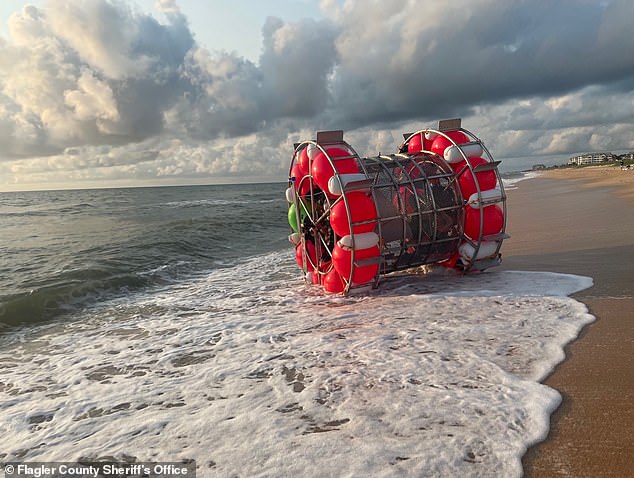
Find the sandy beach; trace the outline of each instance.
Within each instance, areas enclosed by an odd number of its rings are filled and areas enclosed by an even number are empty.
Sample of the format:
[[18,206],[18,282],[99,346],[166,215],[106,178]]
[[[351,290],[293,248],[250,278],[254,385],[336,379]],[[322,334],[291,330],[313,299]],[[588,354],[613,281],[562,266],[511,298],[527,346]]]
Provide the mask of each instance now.
[[634,171],[622,171],[617,167],[589,167],[578,169],[548,170],[538,178],[521,182],[516,189],[508,191],[508,233],[512,236],[503,247],[505,269],[539,270],[569,273],[593,277],[594,286],[577,294],[576,298],[586,304],[597,320],[585,328],[578,339],[566,347],[566,358],[544,382],[561,393],[563,402],[551,418],[550,434],[545,441],[529,449],[523,460],[525,477],[630,477],[634,466],[634,360],[632,356],[634,331]]
[[543,173],[543,177],[557,179],[570,179],[582,181],[582,187],[592,188],[601,187],[611,188],[615,194],[630,200],[634,202],[634,169],[626,170],[622,170],[616,166],[590,166],[579,168],[567,168],[548,170]]

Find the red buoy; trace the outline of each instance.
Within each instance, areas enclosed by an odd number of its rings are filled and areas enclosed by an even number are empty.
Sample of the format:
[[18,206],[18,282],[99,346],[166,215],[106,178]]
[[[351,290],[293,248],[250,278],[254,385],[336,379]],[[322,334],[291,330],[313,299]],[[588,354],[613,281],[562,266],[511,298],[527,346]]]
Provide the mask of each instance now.
[[[364,284],[374,279],[379,269],[379,263],[360,266],[351,264],[351,259],[352,251],[342,248],[338,244],[333,248],[332,259],[335,270],[343,277],[349,278],[353,266],[352,277],[352,282],[358,284]],[[355,264],[365,259],[378,258],[380,253],[378,245],[371,248],[356,250],[354,256]]]
[[[504,222],[503,210],[497,205],[485,206],[483,209],[475,209],[471,207],[465,207],[465,222],[464,231],[467,236],[474,240],[478,239],[480,235],[484,236],[501,233]],[[481,210],[483,215],[483,223],[482,234],[480,234],[481,228],[480,230]]]
[[[493,170],[477,172],[473,175],[472,170],[468,168],[459,176],[458,180],[462,194],[464,199],[469,198],[472,194],[477,192],[475,181],[477,179],[480,191],[485,191],[495,188],[497,181],[495,173]],[[489,163],[488,161],[480,157],[473,158],[468,158],[472,168],[475,168],[480,165]],[[466,165],[465,159],[457,163],[449,163],[457,175]]]
[[298,192],[300,196],[304,196],[310,193],[310,179],[306,172],[304,173],[299,163],[296,163],[293,167],[291,171],[291,175],[294,180],[294,187]]
[[[370,232],[374,230],[376,224],[377,214],[376,208],[373,200],[366,193],[355,191],[345,195],[349,207],[351,219],[353,223],[369,221],[368,223],[354,225],[352,229],[355,234]],[[333,230],[338,236],[345,236],[350,234],[350,226],[346,209],[346,205],[342,199],[333,206],[330,213],[330,223]]]
[[[305,241],[306,247],[306,252],[308,256],[308,260],[306,266],[306,271],[313,272],[314,268],[313,264],[317,264],[317,261],[315,245],[310,241]],[[304,269],[303,253],[302,249],[302,245],[301,243],[296,246],[296,261],[300,268]]]
[[421,131],[410,138],[408,142],[408,153],[415,153],[420,152],[424,150],[429,151],[434,140],[428,139],[425,135],[425,133]]
[[[326,155],[321,151],[313,157],[312,166],[312,176],[316,184],[330,197],[337,197],[328,191],[328,182],[335,172]],[[338,160],[336,158],[351,156],[350,152],[344,149],[337,147],[327,148],[328,156],[332,159],[336,169],[339,174],[359,173],[358,165],[354,158],[350,158]]]
[[322,283],[324,288],[326,292],[333,293],[340,293],[345,290],[346,284],[339,273],[334,269],[333,269],[324,276]]
[[301,171],[305,173],[303,174],[308,174],[310,170],[309,165],[308,147],[304,147],[301,151],[298,157],[298,164],[300,165]]
[[[442,135],[438,135],[434,140],[431,145],[430,150],[438,155],[443,156],[446,148],[453,145],[453,144],[449,139]],[[469,141],[468,137],[460,131],[450,131],[445,134],[457,144],[461,144],[465,143]]]

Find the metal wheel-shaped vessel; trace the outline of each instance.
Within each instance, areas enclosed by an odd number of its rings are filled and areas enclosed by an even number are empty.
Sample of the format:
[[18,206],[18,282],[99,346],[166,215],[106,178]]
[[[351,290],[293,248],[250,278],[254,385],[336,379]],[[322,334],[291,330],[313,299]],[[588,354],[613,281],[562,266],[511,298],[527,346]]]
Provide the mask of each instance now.
[[405,140],[396,154],[362,158],[344,141],[342,131],[319,132],[316,139],[296,144],[289,171],[289,186],[286,193],[289,204],[289,223],[294,231],[289,238],[296,248],[296,259],[308,282],[322,285],[326,291],[348,293],[352,288],[378,285],[380,278],[391,272],[427,264],[440,264],[464,272],[484,269],[500,263],[500,247],[506,236],[506,198],[497,166],[484,144],[470,132],[460,127],[460,120],[440,121],[438,129],[427,129],[404,135]]

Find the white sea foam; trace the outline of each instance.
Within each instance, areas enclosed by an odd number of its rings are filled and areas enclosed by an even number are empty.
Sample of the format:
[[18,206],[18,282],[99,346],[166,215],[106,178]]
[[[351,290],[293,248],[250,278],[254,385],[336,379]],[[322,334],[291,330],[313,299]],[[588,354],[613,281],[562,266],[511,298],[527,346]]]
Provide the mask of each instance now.
[[504,188],[508,190],[517,188],[517,183],[521,181],[538,177],[541,175],[541,171],[528,171],[520,173],[521,175],[510,177],[502,177]]
[[204,199],[171,201],[169,202],[156,204],[154,207],[161,208],[165,207],[180,208],[207,206],[245,205],[248,204],[269,204],[279,202],[279,199],[260,199],[256,198],[251,200],[247,199],[231,199],[208,198]]
[[83,312],[81,319],[43,326],[37,333],[30,331],[4,338],[0,360],[4,367],[0,391],[4,459],[47,460],[135,456],[139,461],[196,459],[199,476],[521,476],[521,457],[528,445],[546,436],[550,414],[560,401],[558,392],[538,383],[563,357],[563,345],[575,337],[582,326],[593,319],[583,304],[565,296],[592,284],[589,278],[551,273],[496,271],[465,277],[439,272],[424,276],[404,275],[385,282],[379,290],[344,298],[323,295],[319,289],[304,285],[289,253],[273,253],[153,293],[117,300]]

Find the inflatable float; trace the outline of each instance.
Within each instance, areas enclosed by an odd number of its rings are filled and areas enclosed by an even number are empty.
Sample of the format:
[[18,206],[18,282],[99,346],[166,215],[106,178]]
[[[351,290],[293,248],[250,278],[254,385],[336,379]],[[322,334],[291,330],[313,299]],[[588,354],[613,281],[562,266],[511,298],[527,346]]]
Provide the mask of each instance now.
[[392,272],[430,264],[437,264],[465,273],[484,270],[501,263],[500,247],[506,237],[506,197],[498,169],[499,161],[494,160],[482,141],[461,126],[461,119],[441,120],[436,129],[429,128],[405,135],[397,153],[361,158],[343,138],[343,131],[318,132],[315,139],[295,144],[289,171],[289,181],[286,197],[289,204],[288,221],[292,231],[289,239],[295,248],[296,260],[308,283],[322,286],[326,292],[347,294],[351,289],[379,285],[381,279]]

